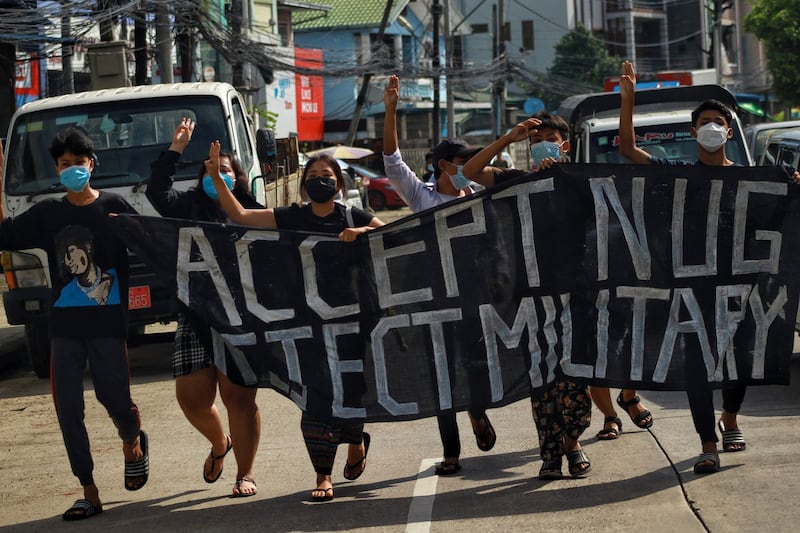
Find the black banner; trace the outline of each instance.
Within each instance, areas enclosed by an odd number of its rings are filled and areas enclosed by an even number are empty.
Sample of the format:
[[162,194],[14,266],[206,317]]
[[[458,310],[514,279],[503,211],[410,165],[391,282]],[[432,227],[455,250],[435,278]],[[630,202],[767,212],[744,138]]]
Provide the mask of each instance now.
[[702,367],[714,388],[739,381],[754,384],[787,383],[798,305],[798,248],[795,188],[777,168],[665,167],[622,165],[562,165],[493,188],[385,226],[352,243],[340,243],[335,236],[248,228],[151,217],[121,216],[114,222],[119,235],[162,276],[175,281],[177,298],[211,326],[215,364],[237,383],[276,389],[316,416],[376,421],[427,417],[445,410],[512,403],[563,377],[603,385],[650,390],[682,390],[687,369]]

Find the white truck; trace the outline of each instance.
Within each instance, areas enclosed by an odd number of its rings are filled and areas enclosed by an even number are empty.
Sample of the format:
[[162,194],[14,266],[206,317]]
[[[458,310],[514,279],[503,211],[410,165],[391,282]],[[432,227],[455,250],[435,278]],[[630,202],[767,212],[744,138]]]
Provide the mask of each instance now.
[[[725,147],[728,158],[740,165],[751,166],[752,162],[743,133],[741,122],[737,115],[738,104],[732,93],[720,85],[695,85],[691,86],[637,90],[635,94],[634,123],[637,146],[659,157],[688,160],[697,159],[698,155],[696,140],[690,135],[691,113],[703,100],[714,99],[721,101],[731,109],[734,115],[731,125],[734,135]],[[572,162],[611,163],[626,163],[618,156],[620,96],[618,92],[606,92],[570,96],[559,105],[558,112],[570,125],[570,154]]]
[[[175,187],[186,189],[197,184],[199,166],[207,156],[210,143],[218,138],[224,148],[237,156],[251,179],[254,195],[265,206],[265,179],[258,179],[274,150],[274,139],[264,130],[258,131],[258,158],[256,139],[241,96],[231,85],[224,83],[182,83],[106,89],[43,99],[23,105],[12,117],[7,138],[2,202],[7,217],[17,216],[46,198],[65,194],[48,149],[58,130],[71,126],[83,128],[93,140],[97,161],[91,180],[93,188],[113,191],[123,197],[142,215],[158,216],[145,196],[146,182],[150,174],[150,166],[169,145],[175,128],[182,117],[190,117],[199,124],[178,166]],[[46,319],[51,298],[47,257],[42,249],[2,253],[2,264],[9,289],[2,298],[9,324],[25,326],[27,348],[34,371],[40,378],[49,376],[49,343]],[[173,320],[177,309],[174,295],[143,263],[132,256],[130,262],[129,318],[132,338],[142,333],[145,325]]]

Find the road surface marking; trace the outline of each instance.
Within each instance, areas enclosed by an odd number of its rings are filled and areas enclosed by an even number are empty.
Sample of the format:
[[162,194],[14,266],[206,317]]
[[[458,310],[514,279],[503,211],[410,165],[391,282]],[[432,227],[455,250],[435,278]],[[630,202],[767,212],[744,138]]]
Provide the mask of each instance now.
[[412,499],[409,509],[407,521],[406,533],[428,533],[430,529],[433,505],[435,497],[438,478],[434,473],[434,469],[437,459],[424,459],[420,464],[419,470],[413,492]]

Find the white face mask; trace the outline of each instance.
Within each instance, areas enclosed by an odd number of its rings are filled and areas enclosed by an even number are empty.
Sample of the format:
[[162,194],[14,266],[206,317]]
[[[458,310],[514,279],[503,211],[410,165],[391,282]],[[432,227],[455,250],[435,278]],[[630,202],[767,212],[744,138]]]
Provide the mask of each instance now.
[[698,129],[697,130],[697,141],[707,152],[716,152],[726,144],[729,129],[713,122],[705,125]]

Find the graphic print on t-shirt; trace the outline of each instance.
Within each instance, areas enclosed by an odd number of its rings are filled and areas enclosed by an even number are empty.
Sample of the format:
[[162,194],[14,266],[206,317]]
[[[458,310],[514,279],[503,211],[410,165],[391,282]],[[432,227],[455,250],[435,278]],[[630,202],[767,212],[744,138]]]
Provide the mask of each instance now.
[[59,295],[54,304],[55,307],[71,307],[113,305],[120,303],[118,277],[115,268],[103,271],[95,261],[93,234],[84,226],[70,225],[59,231],[55,239],[59,271],[65,283]]

